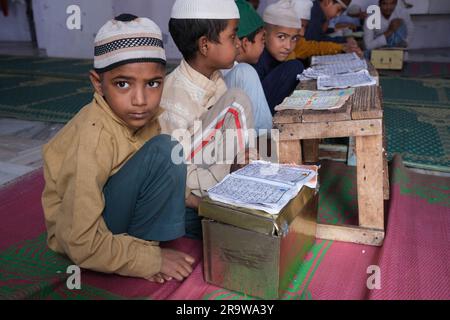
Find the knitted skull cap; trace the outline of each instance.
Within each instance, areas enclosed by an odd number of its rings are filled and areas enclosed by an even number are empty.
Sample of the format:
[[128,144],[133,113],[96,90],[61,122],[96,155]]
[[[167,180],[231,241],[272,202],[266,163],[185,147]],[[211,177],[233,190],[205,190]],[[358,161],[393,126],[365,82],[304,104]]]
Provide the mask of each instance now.
[[161,30],[152,20],[142,17],[138,17],[128,14],[123,14],[111,20],[101,27],[95,38],[94,69],[100,73],[105,72],[124,64],[139,62],[158,62],[166,65],[166,59]]

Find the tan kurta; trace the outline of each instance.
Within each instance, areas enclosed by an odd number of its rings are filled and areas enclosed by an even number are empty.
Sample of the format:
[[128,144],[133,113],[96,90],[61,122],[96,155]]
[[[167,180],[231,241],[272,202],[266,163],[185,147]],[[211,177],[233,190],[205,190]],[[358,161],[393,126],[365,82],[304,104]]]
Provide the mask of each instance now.
[[[227,90],[227,88],[220,71],[216,71],[209,79],[194,69],[183,59],[180,65],[170,74],[165,79],[164,87],[161,104],[165,111],[159,118],[161,124],[162,132],[172,135],[174,130],[179,129],[187,129],[192,135],[194,132],[194,121],[200,121],[204,118],[206,113],[224,94]],[[218,177],[223,178],[229,171],[229,166],[225,165],[218,165],[206,168],[193,164],[188,164],[187,169],[186,196],[188,196],[191,192],[198,196],[202,196],[206,190],[217,183]],[[203,122],[204,129],[208,125]]]
[[[141,240],[125,234],[113,235],[108,229],[102,216],[105,204],[102,190],[109,177],[116,173],[149,139],[160,133],[160,127],[156,117],[146,126],[135,133],[119,118],[115,115],[101,96],[95,93],[93,102],[85,106],[43,149],[45,185],[42,200],[48,234],[48,245],[54,251],[65,254],[75,263],[81,267],[102,272],[147,278],[161,270],[161,255],[158,243]],[[161,114],[161,108],[157,115]]]

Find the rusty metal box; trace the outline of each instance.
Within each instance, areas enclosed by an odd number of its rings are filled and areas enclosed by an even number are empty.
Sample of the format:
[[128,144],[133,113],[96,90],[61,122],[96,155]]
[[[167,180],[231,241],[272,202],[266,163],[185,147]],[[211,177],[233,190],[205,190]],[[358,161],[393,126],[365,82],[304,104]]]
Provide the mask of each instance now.
[[288,203],[278,215],[272,215],[263,211],[240,208],[206,199],[201,202],[199,209],[199,214],[206,218],[202,220],[203,229],[204,275],[207,282],[230,290],[240,292],[247,295],[267,299],[276,299],[280,297],[292,281],[300,266],[306,254],[313,244],[315,239],[318,198],[317,190],[309,188],[304,186],[295,198]]

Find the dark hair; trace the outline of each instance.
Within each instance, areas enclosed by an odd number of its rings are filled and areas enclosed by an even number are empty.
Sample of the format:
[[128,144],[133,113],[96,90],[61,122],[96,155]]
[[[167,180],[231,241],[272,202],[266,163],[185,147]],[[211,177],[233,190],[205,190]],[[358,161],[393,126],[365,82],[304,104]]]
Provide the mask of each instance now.
[[251,33],[242,37],[240,37],[240,41],[241,40],[245,38],[247,38],[250,42],[255,43],[255,38],[257,34],[262,31],[264,27],[261,27]]
[[219,34],[226,29],[229,20],[221,19],[175,19],[171,18],[169,21],[169,31],[177,47],[180,51],[186,61],[193,59],[196,55],[198,51],[198,41],[202,36],[206,36],[211,42],[220,43],[219,38]]

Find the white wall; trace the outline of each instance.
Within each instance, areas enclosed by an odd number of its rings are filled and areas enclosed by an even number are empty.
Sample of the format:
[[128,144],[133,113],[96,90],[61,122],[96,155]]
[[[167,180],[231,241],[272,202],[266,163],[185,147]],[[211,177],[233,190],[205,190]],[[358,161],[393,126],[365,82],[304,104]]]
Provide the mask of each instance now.
[[[85,0],[34,0],[33,5],[37,38],[39,48],[46,49],[48,57],[62,57],[93,58],[94,39],[98,30],[106,21],[114,16],[113,11],[112,0],[103,0],[99,1]],[[81,10],[81,30],[69,30],[65,24],[69,16],[66,12],[68,5],[78,5]]]
[[26,13],[26,5],[18,2],[8,2],[9,10],[9,15],[5,17],[2,11],[0,9],[0,41],[22,41],[27,42],[31,41],[31,37],[30,30]]
[[[127,1],[121,0],[33,0],[33,6],[38,44],[41,49],[46,49],[49,56],[57,57],[93,58],[93,43],[97,31],[106,21],[121,13],[130,13],[140,16],[147,16],[156,22],[162,30],[165,42],[166,54],[168,59],[173,59],[181,57],[168,32],[168,21],[174,0],[131,0]],[[429,12],[450,13],[450,0],[407,0],[415,5],[412,13],[422,14],[413,17],[416,27],[416,35],[413,39],[412,48],[421,48],[450,47],[450,38],[448,34],[450,27],[450,14],[430,15]],[[5,19],[0,14],[0,41],[31,41],[26,18],[24,5],[15,2],[11,6],[11,16]],[[82,13],[81,22],[82,26],[81,30],[68,30],[66,26],[67,17],[66,10],[68,6],[74,4],[80,6]],[[267,5],[276,2],[276,0],[261,0],[259,11],[261,15]],[[15,18],[6,22],[11,17]]]

